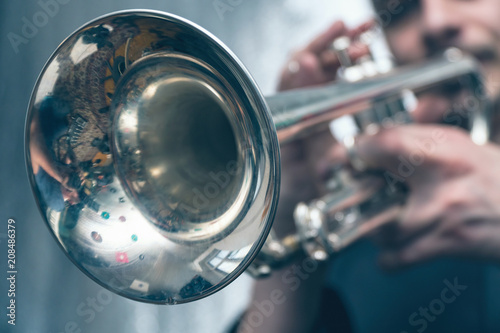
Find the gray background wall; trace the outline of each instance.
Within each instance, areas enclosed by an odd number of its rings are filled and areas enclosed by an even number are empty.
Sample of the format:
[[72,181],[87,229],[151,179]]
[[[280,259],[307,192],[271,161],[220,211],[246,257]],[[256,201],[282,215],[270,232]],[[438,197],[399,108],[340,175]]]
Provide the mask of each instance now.
[[52,239],[37,210],[26,176],[23,147],[25,114],[32,88],[46,60],[61,41],[85,22],[109,12],[123,9],[144,8],[167,11],[190,19],[213,33],[231,48],[249,68],[265,93],[273,92],[278,71],[291,48],[297,47],[328,24],[334,12],[334,5],[328,1],[282,1],[246,0],[229,2],[233,10],[222,13],[217,11],[212,0],[115,1],[77,0],[61,1],[58,11],[27,43],[18,45],[17,51],[8,38],[10,31],[22,37],[23,18],[31,19],[43,9],[37,0],[0,1],[0,99],[2,107],[0,111],[0,142],[1,146],[0,165],[0,275],[1,279],[0,298],[1,309],[5,309],[7,300],[5,278],[7,253],[6,222],[12,216],[17,222],[17,324],[15,328],[6,325],[5,311],[1,310],[0,331],[10,330],[17,332],[64,332],[66,324],[73,322],[84,332],[222,332],[243,308],[249,296],[250,277],[244,276],[220,293],[197,303],[171,307],[150,305],[133,302],[117,296],[90,320],[89,316],[79,316],[75,310],[90,297],[96,297],[102,289],[72,265]]

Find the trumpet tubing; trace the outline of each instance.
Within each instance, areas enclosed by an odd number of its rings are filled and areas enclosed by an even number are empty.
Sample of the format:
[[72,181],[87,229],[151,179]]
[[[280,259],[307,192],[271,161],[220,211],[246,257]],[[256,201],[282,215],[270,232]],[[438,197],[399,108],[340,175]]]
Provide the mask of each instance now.
[[[31,184],[41,212],[53,235],[71,260],[85,273],[106,288],[131,299],[162,304],[175,304],[193,301],[218,291],[236,278],[258,257],[251,269],[256,275],[267,275],[273,267],[285,262],[304,249],[316,259],[324,259],[364,234],[364,221],[373,227],[383,223],[379,210],[366,210],[369,193],[380,194],[381,183],[344,183],[342,189],[309,205],[301,205],[296,213],[299,233],[282,241],[270,238],[267,242],[279,196],[280,174],[279,143],[289,142],[328,128],[331,120],[350,116],[360,132],[372,125],[409,119],[404,94],[418,94],[434,86],[458,82],[472,92],[481,85],[477,64],[469,57],[441,58],[417,67],[398,70],[369,79],[283,93],[265,99],[246,69],[227,47],[203,29],[184,19],[165,13],[150,11],[122,11],[98,18],[77,30],[58,47],[45,66],[33,91],[26,124],[26,157]],[[487,116],[483,111],[470,116],[466,126],[478,142],[488,137]],[[391,196],[384,192],[387,198],[384,213],[390,212]],[[345,218],[349,209],[359,213],[354,220]]]

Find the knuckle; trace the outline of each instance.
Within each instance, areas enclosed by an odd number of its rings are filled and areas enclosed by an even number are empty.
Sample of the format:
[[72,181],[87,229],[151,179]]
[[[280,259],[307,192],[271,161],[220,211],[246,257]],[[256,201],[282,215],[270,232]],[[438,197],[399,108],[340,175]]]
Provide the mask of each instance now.
[[444,210],[448,215],[453,216],[457,214],[463,213],[464,209],[466,209],[470,200],[470,192],[462,183],[458,183],[449,187],[447,192],[444,198]]
[[403,140],[402,140],[399,128],[392,129],[388,129],[381,131],[375,135],[374,140],[372,143],[378,146],[385,154],[390,155],[395,155],[400,154],[406,151],[406,148]]
[[450,240],[454,244],[461,246],[465,246],[473,242],[473,234],[463,225],[455,221],[451,221],[450,225],[444,229],[442,234],[444,238]]
[[300,70],[302,70],[306,72],[311,72],[315,70],[318,66],[318,60],[316,56],[308,52],[304,52],[298,57],[296,61],[297,61],[300,67]]
[[470,202],[470,193],[462,186],[455,186],[446,196],[444,200],[443,211],[442,216],[443,236],[461,244],[469,244],[473,239],[473,235],[467,226],[466,220],[468,219],[466,212],[469,210]]

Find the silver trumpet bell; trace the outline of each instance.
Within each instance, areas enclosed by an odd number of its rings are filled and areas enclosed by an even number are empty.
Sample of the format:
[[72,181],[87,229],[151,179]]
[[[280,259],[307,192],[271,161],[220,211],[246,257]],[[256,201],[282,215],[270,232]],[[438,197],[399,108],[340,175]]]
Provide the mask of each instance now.
[[[267,239],[278,202],[280,179],[280,144],[326,129],[331,121],[342,116],[352,116],[361,131],[369,125],[409,118],[405,100],[409,91],[416,96],[429,87],[451,83],[467,87],[470,96],[476,96],[481,86],[477,64],[469,57],[443,57],[418,67],[398,70],[370,79],[284,93],[264,99],[249,73],[231,51],[212,35],[189,21],[166,13],[142,10],[116,12],[87,23],[64,41],[49,59],[38,79],[29,105],[26,128],[26,152],[29,177],[40,210],[53,235],[74,264],[100,285],[122,296],[149,303],[178,304],[196,300],[216,292],[234,280],[259,256],[251,271],[260,276],[296,254],[307,253],[321,260],[361,236],[365,215],[358,208],[358,220],[352,218],[348,228],[339,222],[340,212],[358,207],[385,186],[362,183],[350,184],[309,205],[302,204],[296,213],[299,233],[284,240]],[[479,144],[488,138],[487,115],[481,99],[479,111],[467,114],[465,125]],[[344,192],[350,198],[355,187],[363,191],[362,199],[346,202]],[[332,246],[332,240],[347,239],[341,246]],[[386,203],[399,202],[392,195]]]

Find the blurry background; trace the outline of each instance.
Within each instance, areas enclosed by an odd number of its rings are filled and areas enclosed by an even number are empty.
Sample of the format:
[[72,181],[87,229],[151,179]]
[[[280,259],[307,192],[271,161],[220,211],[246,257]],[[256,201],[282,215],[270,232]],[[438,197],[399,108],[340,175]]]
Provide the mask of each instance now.
[[[61,41],[77,28],[95,17],[120,9],[145,8],[166,11],[182,16],[206,28],[232,49],[248,68],[265,94],[274,92],[280,69],[292,51],[329,26],[333,20],[343,17],[350,26],[359,23],[372,15],[364,0],[189,0],[136,1],[58,0],[58,10],[32,36],[16,46],[9,40],[9,32],[21,36],[25,20],[31,21],[50,0],[25,0],[21,1],[0,1],[0,145],[0,332],[113,332],[130,333],[183,332],[224,332],[244,309],[249,299],[251,279],[245,275],[218,294],[192,304],[173,306],[157,306],[134,302],[115,295],[110,298],[102,298],[103,290],[72,265],[55,243],[43,222],[34,201],[26,174],[24,158],[24,121],[31,90],[46,60]],[[498,269],[481,264],[447,260],[435,262],[396,274],[387,275],[376,267],[376,251],[368,242],[362,242],[343,253],[331,266],[332,277],[327,283],[339,290],[349,312],[356,332],[416,332],[416,327],[409,324],[410,315],[440,296],[445,278],[452,282],[455,278],[468,289],[428,327],[427,332],[499,332],[500,275]],[[7,324],[6,310],[7,302],[7,218],[16,219],[17,253],[16,327]],[[105,301],[92,306],[92,300],[99,297]],[[221,10],[217,3],[226,4],[226,11]]]

